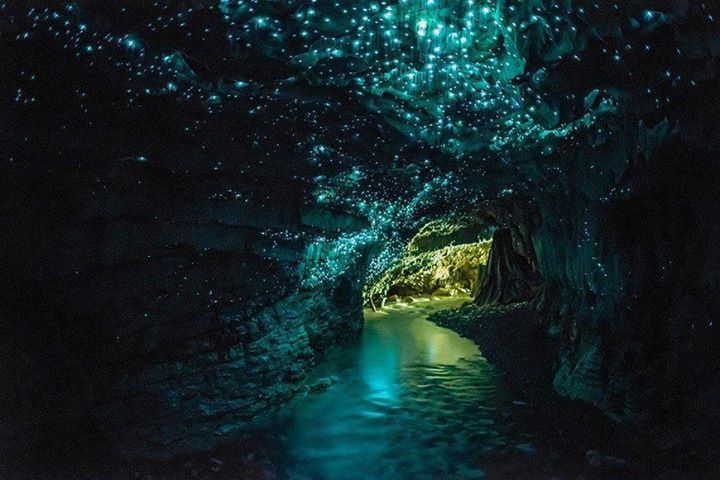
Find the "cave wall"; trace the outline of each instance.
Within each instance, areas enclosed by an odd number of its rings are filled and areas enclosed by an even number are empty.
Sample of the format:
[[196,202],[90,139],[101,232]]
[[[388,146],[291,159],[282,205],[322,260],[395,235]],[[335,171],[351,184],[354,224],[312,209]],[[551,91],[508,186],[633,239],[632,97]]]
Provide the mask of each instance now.
[[539,167],[528,164],[523,173],[540,187],[480,206],[479,210],[500,227],[505,254],[488,262],[489,272],[509,265],[509,258],[520,258],[524,267],[516,277],[534,280],[537,285],[529,295],[501,295],[513,289],[515,277],[484,274],[475,302],[479,304],[501,304],[530,300],[534,313],[527,327],[532,331],[539,322],[547,334],[554,372],[553,387],[561,396],[594,404],[611,418],[649,433],[663,448],[699,438],[713,438],[712,430],[718,423],[717,373],[706,366],[718,364],[716,319],[720,308],[715,294],[720,266],[717,239],[720,214],[715,200],[720,194],[716,181],[716,151],[692,141],[693,129],[670,129],[662,118],[656,125],[632,124],[618,117],[606,129],[611,133],[563,145]]
[[719,213],[714,199],[720,193],[712,179],[714,153],[692,147],[677,131],[647,156],[633,153],[621,137],[613,143],[573,152],[567,163],[587,162],[603,166],[604,175],[589,177],[567,165],[568,179],[562,192],[547,191],[540,195],[541,225],[533,232],[533,244],[546,288],[535,304],[557,349],[554,387],[561,395],[593,403],[613,418],[649,431],[664,431],[653,440],[666,447],[703,436],[712,438],[710,425],[717,425],[717,374],[703,366],[717,364],[715,319],[719,310],[714,292],[718,285],[719,250],[712,238],[717,238]]
[[[319,205],[313,198],[318,173],[333,175],[370,150],[383,154],[381,142],[370,142],[347,125],[357,110],[336,108],[327,95],[274,95],[254,91],[255,98],[236,98],[224,112],[205,98],[176,103],[161,94],[137,98],[128,93],[128,79],[115,70],[116,62],[86,62],[42,32],[28,40],[2,32],[0,56],[9,67],[2,72],[0,194],[0,221],[7,226],[0,234],[0,364],[5,375],[0,395],[0,465],[4,469],[15,463],[38,463],[66,456],[73,462],[110,452],[126,457],[163,457],[205,449],[241,434],[257,419],[297,393],[317,354],[336,341],[357,336],[362,326],[362,288],[374,238],[354,238],[368,227],[367,219],[338,205]],[[39,19],[23,9],[2,12],[2,27],[14,32]],[[8,92],[27,80],[37,103],[16,102]],[[288,74],[258,60],[254,68],[266,82]],[[330,167],[313,164],[319,142],[338,160]],[[368,119],[355,130],[370,133],[378,123]],[[317,135],[317,124],[330,125],[325,137]],[[41,4],[44,20],[55,18]],[[264,110],[254,111],[262,95]],[[28,71],[37,71],[37,81],[29,78]]]
[[[333,282],[302,283],[327,257],[339,230],[348,231],[362,227],[364,221],[348,215],[304,206],[300,190],[287,179],[275,178],[254,187],[235,172],[210,173],[202,167],[190,172],[173,172],[163,165],[127,160],[97,169],[53,168],[44,173],[46,162],[4,164],[2,223],[13,226],[4,232],[1,245],[3,335],[0,357],[5,374],[0,400],[0,435],[4,465],[97,447],[99,452],[113,451],[127,457],[162,457],[211,447],[218,441],[243,432],[252,421],[294,395],[318,352],[336,340],[356,336],[362,327],[362,290],[367,251],[348,258]],[[268,204],[248,194],[255,188],[278,201]],[[242,199],[224,192],[242,190]],[[328,239],[323,243],[314,240],[319,233]]]
[[489,254],[487,264],[479,273],[479,279],[474,290],[474,301],[479,304],[486,305],[492,305],[499,304],[503,305],[531,300],[535,296],[540,284],[538,273],[526,256],[517,253],[513,247],[513,240],[511,231],[506,228],[499,228],[493,235],[491,248]]

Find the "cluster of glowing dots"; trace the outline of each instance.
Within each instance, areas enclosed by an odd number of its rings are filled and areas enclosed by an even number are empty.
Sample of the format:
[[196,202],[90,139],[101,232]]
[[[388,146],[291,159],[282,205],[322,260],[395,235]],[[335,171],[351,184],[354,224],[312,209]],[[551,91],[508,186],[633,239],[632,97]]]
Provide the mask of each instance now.
[[[494,0],[400,0],[396,2],[373,1],[363,8],[343,10],[350,18],[326,15],[316,5],[297,12],[308,32],[335,26],[335,30],[311,38],[307,44],[308,51],[295,57],[296,63],[318,77],[320,82],[340,85],[355,84],[360,94],[396,99],[409,105],[391,109],[389,114],[401,122],[421,129],[445,132],[466,129],[462,119],[449,119],[449,110],[462,104],[466,110],[477,112],[518,107],[516,88],[509,88],[508,82],[523,71],[524,61],[515,47],[516,27],[504,17],[506,10],[512,12],[514,7],[501,8]],[[349,68],[335,67],[341,61],[353,65]]]
[[[280,58],[293,58],[295,65],[312,77],[320,76],[319,83],[350,86],[358,95],[391,100],[389,105],[374,104],[374,108],[390,121],[400,124],[411,138],[431,140],[446,138],[451,145],[456,137],[478,135],[478,124],[484,130],[500,131],[507,122],[507,117],[517,115],[523,104],[520,91],[508,81],[523,70],[524,61],[512,44],[517,28],[503,16],[513,10],[512,5],[502,8],[493,0],[408,0],[359,2],[341,1],[279,2],[277,10],[260,0],[220,1],[207,9],[220,13],[226,24],[190,28],[197,12],[191,5],[175,9],[159,2],[152,2],[157,14],[143,28],[154,34],[164,32],[180,33],[193,41],[205,42],[213,29],[221,29],[226,39],[229,59],[249,49],[258,49]],[[151,49],[140,32],[97,32],[82,22],[82,13],[70,3],[61,9],[29,9],[26,13],[32,24],[31,30],[20,34],[28,38],[36,28],[54,34],[77,56],[91,62],[109,62],[126,76],[128,103],[134,105],[142,96],[163,95],[186,101],[202,101],[210,112],[220,111],[225,101],[253,95],[254,84],[246,79],[238,78],[221,86],[196,78],[181,51]],[[249,113],[258,114],[268,102],[260,102]],[[358,66],[335,66],[334,59]],[[515,125],[524,125],[528,118],[511,120]],[[298,46],[289,42],[294,38],[303,40]],[[293,15],[278,15],[285,8]]]

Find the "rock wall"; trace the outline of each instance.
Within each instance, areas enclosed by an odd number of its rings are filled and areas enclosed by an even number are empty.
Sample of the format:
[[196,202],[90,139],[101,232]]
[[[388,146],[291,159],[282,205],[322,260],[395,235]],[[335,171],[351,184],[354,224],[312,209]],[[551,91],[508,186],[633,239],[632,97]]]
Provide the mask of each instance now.
[[[720,192],[707,173],[716,169],[706,152],[692,147],[676,134],[660,145],[650,157],[628,158],[624,145],[592,151],[579,151],[573,160],[605,165],[605,185],[570,168],[566,190],[541,196],[542,223],[532,235],[539,267],[546,285],[535,306],[547,321],[548,334],[557,346],[554,388],[562,395],[597,405],[609,416],[652,433],[655,442],[666,448],[703,438],[715,438],[711,430],[719,423],[717,373],[704,367],[718,362],[715,344],[719,338],[716,326],[717,299],[719,251],[712,239],[717,237],[719,213],[715,199]],[[597,193],[603,191],[614,192],[608,198]]]
[[[537,335],[539,323],[547,336],[542,345],[549,349],[533,361],[552,362],[554,391],[565,397],[594,404],[612,419],[650,433],[646,436],[664,448],[715,438],[712,430],[719,424],[717,372],[706,367],[720,361],[714,345],[718,340],[717,316],[720,306],[717,299],[719,252],[716,242],[720,213],[715,200],[718,194],[715,153],[692,145],[683,130],[656,135],[667,126],[662,122],[650,129],[642,124],[611,127],[623,134],[569,145],[542,166],[544,172],[562,172],[550,186],[480,207],[479,213],[487,216],[504,231],[507,256],[522,256],[540,283],[531,300],[533,314],[528,317],[527,331]],[[500,303],[502,289],[512,290],[512,279],[504,285],[496,274],[493,301],[479,295],[477,304]],[[482,347],[497,349],[503,332],[494,338],[488,333]],[[541,183],[536,166],[529,165],[525,174]],[[656,143],[646,142],[647,151],[639,149],[640,139],[656,137]],[[464,318],[484,316],[482,309],[469,310]],[[474,328],[469,322],[466,327],[478,329],[489,320],[484,318]],[[492,260],[492,252],[489,267],[508,264]],[[511,301],[527,300],[526,295]]]
[[[346,120],[358,117],[353,109],[337,109],[324,94],[305,98],[256,92],[270,108],[255,110],[257,101],[238,96],[224,112],[204,100],[183,103],[161,95],[130,99],[126,79],[107,64],[83,61],[41,33],[32,42],[3,44],[0,55],[9,66],[3,85],[0,178],[0,220],[5,227],[0,234],[0,364],[5,375],[0,393],[0,467],[15,462],[41,462],[54,455],[114,452],[127,457],[160,457],[202,449],[240,433],[252,420],[292,396],[319,351],[337,340],[358,334],[362,324],[362,282],[373,239],[348,245],[347,238],[368,227],[368,222],[338,206],[323,206],[314,201],[315,177],[345,168],[341,161],[325,168],[309,161],[320,142],[343,162],[356,162],[343,148],[360,155],[383,151],[378,142],[363,147]],[[13,102],[5,93],[42,64],[33,91],[41,108]],[[17,28],[32,15],[25,9],[2,17]],[[288,75],[257,63],[264,75]],[[316,136],[317,124],[327,125],[327,139]],[[372,121],[367,120],[356,128],[365,132]]]
[[[7,230],[2,239],[3,330],[0,357],[5,375],[0,393],[0,438],[4,465],[87,448],[132,457],[159,457],[204,449],[244,431],[250,423],[296,393],[316,354],[336,340],[356,336],[362,328],[362,292],[366,254],[349,256],[333,282],[302,283],[309,273],[326,259],[339,230],[349,231],[363,225],[360,219],[339,213],[303,207],[302,197],[289,181],[258,186],[279,201],[267,203],[251,198],[252,188],[234,173],[172,173],[163,166],[127,160],[110,169],[38,172],[37,163],[8,168],[1,188],[7,194],[2,213],[3,224],[18,226]],[[216,194],[241,189],[243,197]]]

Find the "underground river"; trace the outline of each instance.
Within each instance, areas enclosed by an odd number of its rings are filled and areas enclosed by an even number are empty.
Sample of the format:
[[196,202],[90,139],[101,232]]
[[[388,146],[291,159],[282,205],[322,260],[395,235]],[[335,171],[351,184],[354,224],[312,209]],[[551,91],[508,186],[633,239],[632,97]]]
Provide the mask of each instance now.
[[286,455],[282,461],[288,479],[360,479],[485,478],[484,463],[497,456],[530,456],[535,449],[529,439],[513,425],[512,412],[523,408],[523,402],[512,401],[499,385],[497,372],[483,357],[474,343],[426,320],[431,312],[459,306],[469,299],[457,297],[431,301],[422,299],[409,304],[390,304],[377,313],[367,310],[365,328],[360,342],[333,347],[317,366],[310,381],[314,391],[292,402],[279,413],[275,427]]

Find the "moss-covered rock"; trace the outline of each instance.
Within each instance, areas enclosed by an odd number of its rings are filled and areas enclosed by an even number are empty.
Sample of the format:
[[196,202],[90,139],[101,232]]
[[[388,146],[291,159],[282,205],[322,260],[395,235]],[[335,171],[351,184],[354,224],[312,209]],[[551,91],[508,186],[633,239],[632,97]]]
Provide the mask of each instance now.
[[366,288],[365,295],[366,301],[372,305],[380,305],[389,298],[429,295],[438,296],[451,296],[472,291],[478,281],[480,271],[487,262],[491,243],[489,240],[478,240],[489,231],[488,227],[477,221],[462,219],[460,220],[441,220],[432,222],[424,226],[409,243],[403,255],[386,270],[376,282]]

